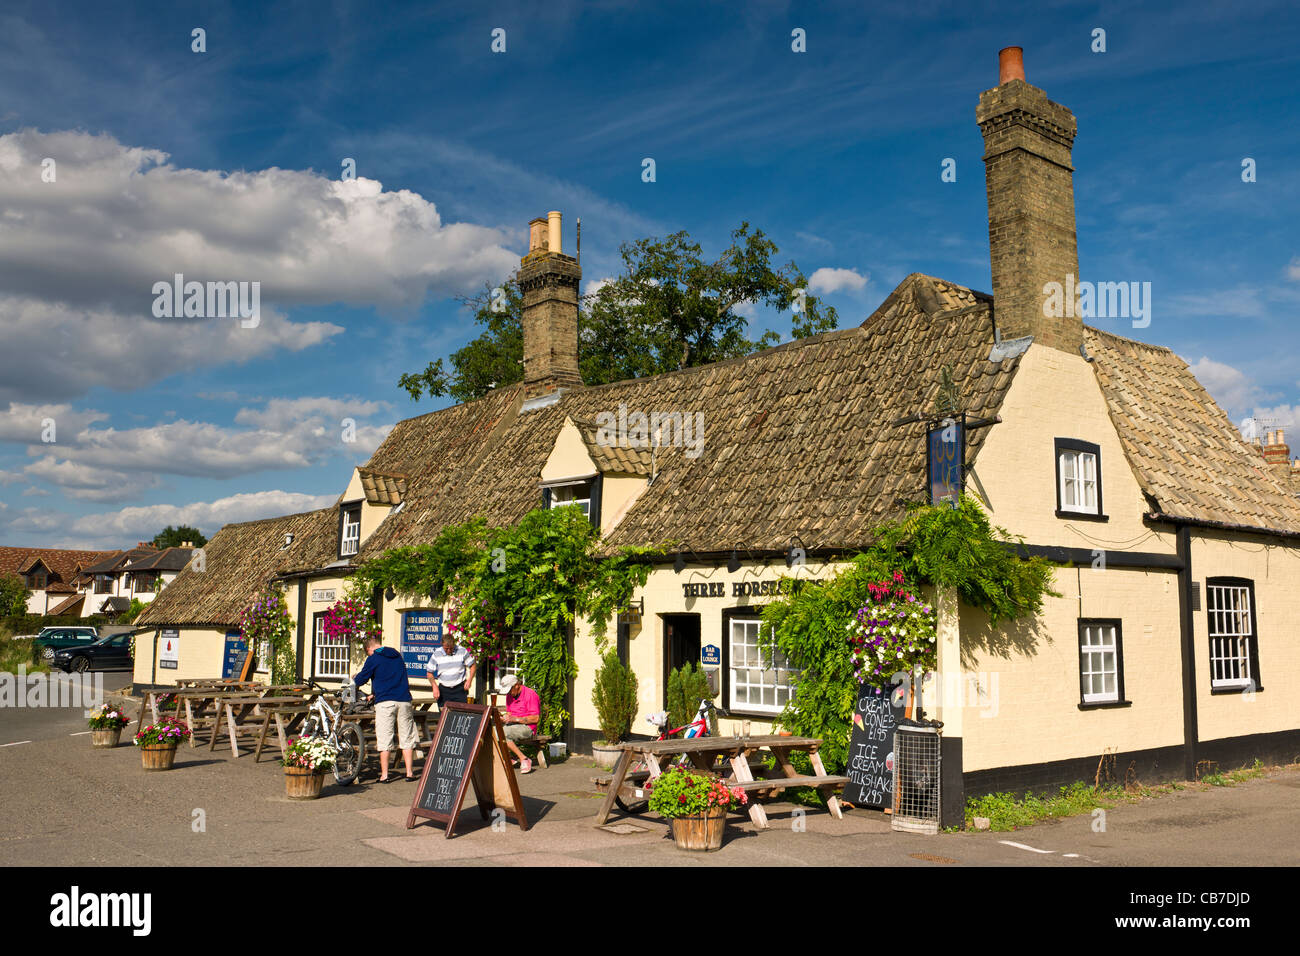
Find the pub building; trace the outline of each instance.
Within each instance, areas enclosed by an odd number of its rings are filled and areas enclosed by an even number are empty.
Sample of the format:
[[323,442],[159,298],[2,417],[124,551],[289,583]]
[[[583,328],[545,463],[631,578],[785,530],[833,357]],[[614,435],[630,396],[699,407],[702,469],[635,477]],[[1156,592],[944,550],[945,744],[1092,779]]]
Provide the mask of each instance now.
[[[302,676],[333,683],[359,668],[361,649],[332,642],[321,630],[322,613],[345,591],[350,568],[392,547],[431,541],[441,528],[479,515],[503,525],[540,506],[580,505],[611,547],[672,543],[615,627],[617,650],[638,674],[641,707],[632,731],[647,731],[646,715],[664,708],[667,671],[688,662],[702,662],[731,717],[761,734],[790,700],[792,671],[780,659],[765,668],[756,647],[760,611],[787,579],[823,579],[870,542],[871,531],[927,489],[928,423],[946,369],[961,399],[965,490],[1032,552],[1055,562],[1053,590],[1037,620],[991,627],[983,613],[931,591],[938,613],[938,683],[965,691],[938,695],[926,713],[943,721],[945,805],[960,808],[962,794],[1091,781],[1105,752],[1145,782],[1193,776],[1199,761],[1290,760],[1300,751],[1300,639],[1300,502],[1283,477],[1271,471],[1175,353],[1085,325],[1076,314],[1044,315],[1044,286],[1078,276],[1071,157],[1076,117],[1025,80],[1017,48],[1002,53],[1000,84],[980,95],[975,115],[985,143],[992,295],[922,274],[908,275],[861,325],[798,340],[739,359],[601,386],[584,387],[578,371],[579,262],[563,252],[561,213],[533,221],[518,277],[524,298],[524,379],[471,402],[399,422],[330,509],[224,527],[204,548],[204,568],[185,570],[141,615],[155,636],[138,638],[135,681],[153,685],[218,673],[240,611],[269,580],[286,584]],[[579,669],[570,691],[569,747],[581,753],[599,736],[590,692],[599,660],[587,621],[579,621],[571,638]],[[443,609],[397,594],[381,600],[385,642],[414,644],[440,632]],[[479,684],[518,665],[507,655]],[[162,637],[180,647],[160,669]]]

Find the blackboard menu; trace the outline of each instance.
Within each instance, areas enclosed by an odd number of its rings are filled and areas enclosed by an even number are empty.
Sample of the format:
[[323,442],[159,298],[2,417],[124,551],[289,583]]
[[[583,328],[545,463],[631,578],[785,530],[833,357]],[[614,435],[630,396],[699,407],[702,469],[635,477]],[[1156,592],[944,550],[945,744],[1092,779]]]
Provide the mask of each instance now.
[[489,718],[490,708],[479,705],[453,703],[442,706],[435,738],[413,801],[408,823],[408,829],[417,816],[447,823],[450,836],[472,774]]
[[248,650],[247,643],[239,630],[226,632],[224,650],[222,678],[226,680],[237,679],[241,677]]
[[843,789],[843,799],[857,807],[892,808],[894,785],[894,738],[896,726],[904,714],[904,694],[901,685],[892,685],[882,690],[861,684],[853,713],[846,773],[850,781]]

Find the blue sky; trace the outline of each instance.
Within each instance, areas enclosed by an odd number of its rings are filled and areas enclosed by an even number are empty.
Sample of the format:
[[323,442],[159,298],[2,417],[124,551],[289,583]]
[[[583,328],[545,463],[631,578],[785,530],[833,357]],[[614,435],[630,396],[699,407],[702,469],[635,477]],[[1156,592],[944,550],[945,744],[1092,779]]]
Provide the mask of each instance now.
[[[902,277],[917,270],[990,291],[981,137],[973,116],[979,93],[997,84],[997,50],[1024,46],[1027,78],[1077,115],[1075,192],[1082,278],[1152,283],[1151,326],[1100,318],[1095,325],[1177,350],[1237,422],[1249,416],[1300,429],[1300,177],[1300,15],[1291,4],[936,4],[900,4],[278,4],[137,4],[125,12],[103,4],[9,3],[0,15],[0,429],[0,544],[116,547],[183,521],[212,534],[221,524],[329,504],[393,422],[446,404],[409,401],[396,378],[462,346],[476,331],[454,298],[501,280],[524,252],[529,219],[562,209],[567,250],[581,216],[585,282],[613,274],[620,242],[685,229],[716,254],[742,219],[764,230],[819,285],[846,325],[861,322]],[[261,281],[263,321],[253,330],[226,319],[155,319],[151,285],[178,272],[199,280]],[[754,324],[788,333],[788,317],[754,312]],[[356,160],[357,182],[339,182],[344,158]],[[791,51],[792,29],[806,30],[806,54]],[[940,181],[943,159],[956,160],[957,182]],[[192,29],[206,30],[206,52],[192,52]],[[356,421],[357,441],[341,441],[343,418]],[[506,52],[491,52],[493,29],[505,29]],[[656,160],[656,182],[641,181],[645,157]],[[1094,29],[1106,30],[1106,52],[1092,52]],[[1256,161],[1256,182],[1241,179],[1245,157]],[[55,181],[41,181],[43,159],[55,160]]]

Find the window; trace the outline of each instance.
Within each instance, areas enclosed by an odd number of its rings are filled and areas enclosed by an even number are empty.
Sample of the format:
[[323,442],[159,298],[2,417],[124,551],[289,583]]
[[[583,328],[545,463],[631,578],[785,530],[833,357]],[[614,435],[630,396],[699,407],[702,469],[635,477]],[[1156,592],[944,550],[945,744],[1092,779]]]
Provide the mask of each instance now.
[[777,649],[770,667],[766,664],[758,644],[760,619],[755,617],[733,617],[729,619],[728,656],[729,691],[727,705],[729,709],[741,712],[776,715],[782,711],[794,694],[791,677],[799,672],[790,667],[784,655]]
[[499,680],[508,675],[520,676],[520,670],[522,666],[522,655],[517,649],[522,637],[522,632],[516,630],[510,632],[509,641],[496,660],[487,662],[488,670],[487,675],[489,682],[489,693],[494,693]]
[[113,588],[113,578],[109,575],[95,575],[95,594],[104,594],[111,593]]
[[576,504],[581,508],[584,514],[590,516],[591,511],[592,485],[592,480],[585,480],[580,482],[561,484],[549,486],[550,496],[549,508],[556,508]]
[[46,571],[36,571],[28,574],[28,587],[33,590],[44,590],[47,584],[48,578]]
[[1100,450],[1098,445],[1073,439],[1055,438],[1057,488],[1057,516],[1062,517],[1081,517],[1105,520],[1102,508],[1102,496]]
[[324,629],[325,613],[315,614],[313,627],[314,643],[314,676],[318,678],[347,678],[350,674],[350,643],[344,638],[327,636]]
[[340,506],[340,536],[339,557],[350,557],[356,555],[359,550],[361,505],[359,502],[348,505]]
[[153,574],[142,574],[134,576],[133,584],[133,590],[138,593],[152,593],[155,589],[156,576]]
[[271,650],[269,641],[259,641],[256,646],[255,651],[255,673],[262,674],[268,674],[272,671]]
[[1122,626],[1119,620],[1079,620],[1080,685],[1082,706],[1124,703],[1122,648]]
[[1259,669],[1253,582],[1244,579],[1226,578],[1210,578],[1206,584],[1211,690],[1261,689]]

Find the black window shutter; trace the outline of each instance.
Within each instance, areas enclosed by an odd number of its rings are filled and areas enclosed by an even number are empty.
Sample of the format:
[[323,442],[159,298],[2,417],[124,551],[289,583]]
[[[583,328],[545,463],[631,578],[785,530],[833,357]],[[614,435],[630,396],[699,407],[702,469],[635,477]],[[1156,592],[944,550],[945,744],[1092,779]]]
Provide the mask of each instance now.
[[552,489],[548,487],[544,487],[542,490],[542,507],[549,510],[552,505]]
[[589,510],[589,515],[592,525],[599,531],[601,527],[601,495],[603,475],[597,475],[592,481]]

